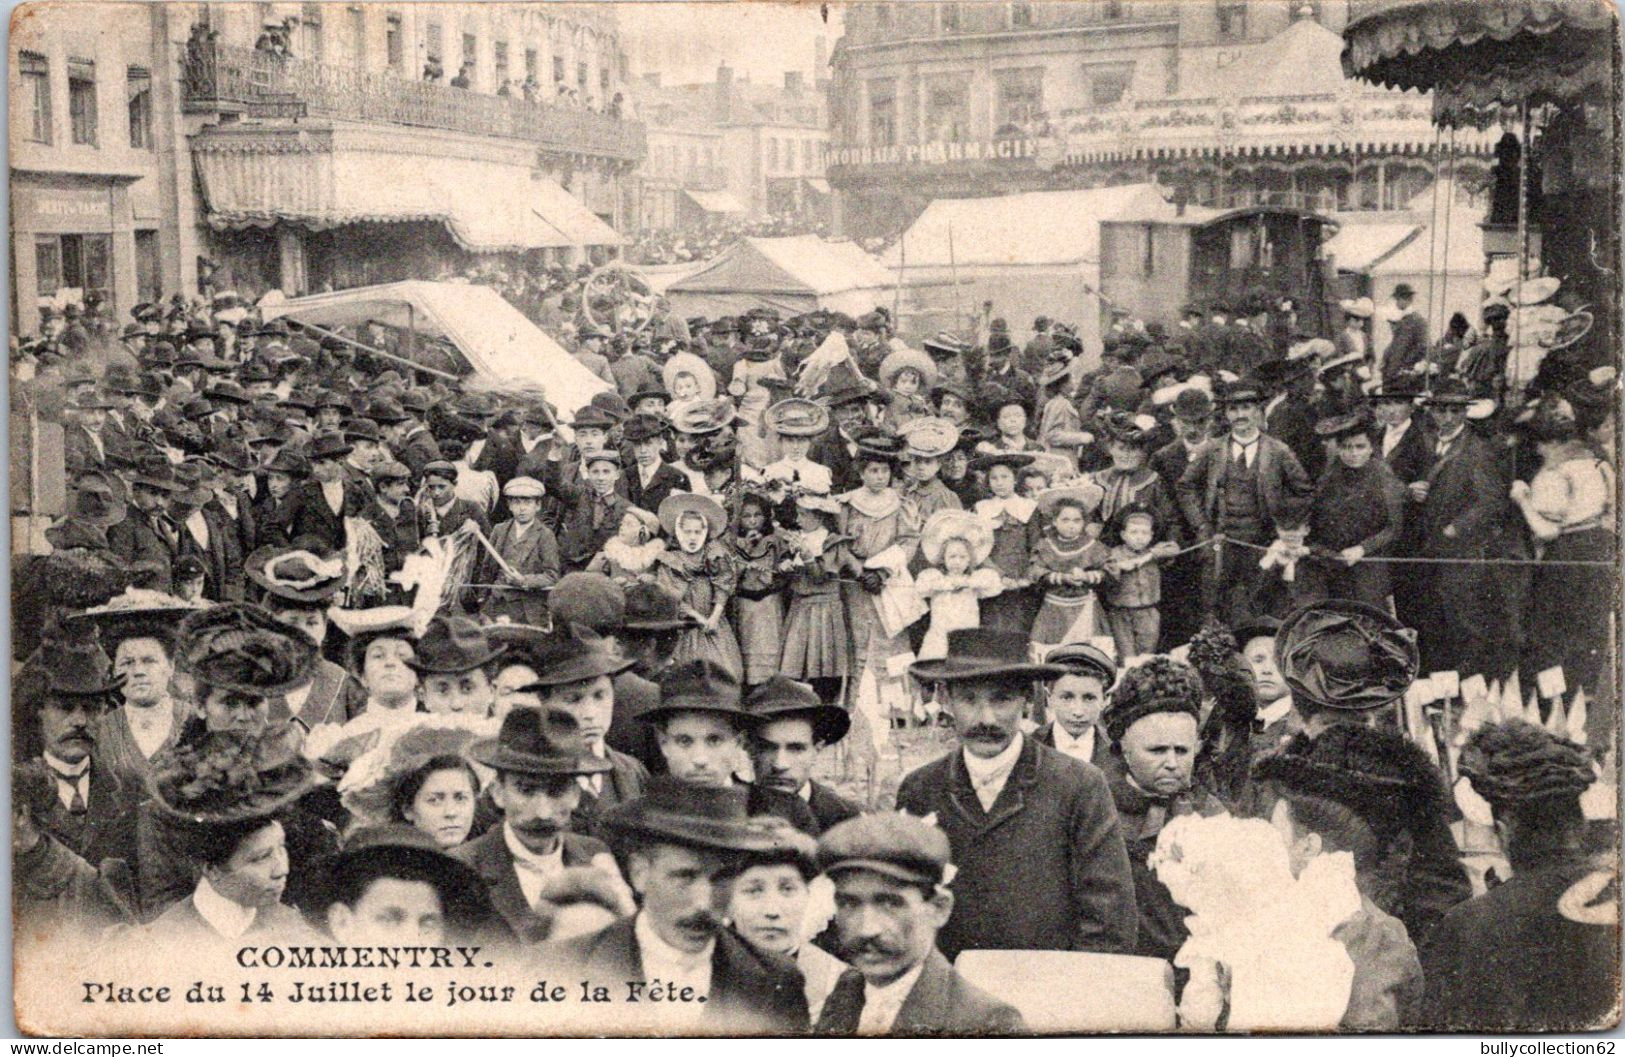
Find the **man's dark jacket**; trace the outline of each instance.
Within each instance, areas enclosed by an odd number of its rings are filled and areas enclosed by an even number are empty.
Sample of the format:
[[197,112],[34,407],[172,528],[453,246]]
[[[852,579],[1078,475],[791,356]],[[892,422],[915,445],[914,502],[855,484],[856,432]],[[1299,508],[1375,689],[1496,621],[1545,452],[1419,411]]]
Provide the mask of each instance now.
[[1107,953],[1132,953],[1137,936],[1133,881],[1111,793],[1101,770],[1025,738],[1018,759],[990,812],[981,807],[959,749],[905,777],[898,791],[896,807],[918,817],[933,813],[948,836],[956,870],[954,912],[938,937],[938,947],[950,960],[966,949],[1080,950]]
[[[946,1035],[951,1036],[1006,1035],[1024,1033],[1027,1027],[1018,1011],[965,980],[935,949],[927,956],[920,973],[887,1034],[894,1036]],[[824,1003],[815,1032],[821,1035],[856,1035],[864,1005],[864,979],[856,969],[845,971]]]

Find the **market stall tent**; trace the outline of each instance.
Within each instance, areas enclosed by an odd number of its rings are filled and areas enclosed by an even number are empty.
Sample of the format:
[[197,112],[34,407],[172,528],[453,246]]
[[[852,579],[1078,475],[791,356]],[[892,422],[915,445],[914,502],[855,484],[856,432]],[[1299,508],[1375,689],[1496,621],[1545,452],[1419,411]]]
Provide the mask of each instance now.
[[1032,193],[973,199],[941,199],[933,201],[880,260],[888,272],[900,275],[920,307],[969,313],[986,301],[993,302],[992,314],[1008,321],[1013,339],[1024,341],[1034,318],[1041,315],[1076,323],[1086,353],[1100,349],[1100,222],[1126,215],[1142,219],[1158,216],[1176,217],[1178,210],[1154,184],[1144,183],[1104,188]]
[[[482,388],[539,391],[562,413],[568,416],[610,387],[493,290],[476,284],[422,281],[407,281],[313,295],[260,305],[265,319],[285,318],[327,329],[335,327],[358,328],[374,323],[452,347],[462,362],[451,362],[452,374],[473,375]],[[444,365],[424,359],[425,366],[440,368]],[[421,353],[443,353],[443,347]]]
[[755,308],[772,308],[787,316],[824,308],[856,316],[892,302],[896,277],[851,241],[827,241],[811,234],[784,238],[741,238],[695,273],[672,284],[666,293],[677,315],[715,317],[741,314]]

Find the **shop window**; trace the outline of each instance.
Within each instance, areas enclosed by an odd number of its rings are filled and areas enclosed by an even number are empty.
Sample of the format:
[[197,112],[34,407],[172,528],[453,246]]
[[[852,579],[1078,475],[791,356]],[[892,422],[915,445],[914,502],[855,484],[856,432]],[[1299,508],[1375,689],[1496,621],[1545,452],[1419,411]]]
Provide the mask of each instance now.
[[1219,0],[1217,9],[1218,23],[1218,34],[1221,39],[1236,40],[1245,38],[1247,34],[1247,3],[1233,0]]
[[53,297],[62,289],[77,289],[83,298],[98,297],[104,301],[111,297],[111,237],[107,235],[70,235],[36,236],[36,266],[39,297]]
[[493,57],[494,85],[499,88],[509,81],[509,51],[507,42],[500,41],[493,44]]
[[425,41],[425,51],[426,59],[433,63],[441,63],[443,58],[443,28],[440,22],[431,21],[426,24]]
[[869,85],[869,145],[876,147],[892,146],[897,143],[895,80],[870,80]]
[[968,79],[963,77],[946,77],[933,80],[927,89],[925,115],[926,131],[925,142],[963,143],[970,138]]
[[536,48],[525,49],[524,60],[526,79],[534,81],[539,79],[539,54]]
[[464,33],[462,37],[462,65],[471,73],[477,69],[478,41],[476,34]]
[[365,69],[365,14],[360,6],[351,6],[346,9],[346,18],[353,65],[358,69]]
[[1097,75],[1091,79],[1091,100],[1094,106],[1109,106],[1120,102],[1126,94],[1130,81],[1130,74],[1123,71]]
[[995,76],[998,87],[996,119],[996,134],[1003,134],[1009,131],[1031,132],[1042,119],[1043,111],[1042,68],[996,71]]
[[22,81],[23,104],[31,114],[29,140],[46,144],[52,143],[52,112],[48,61],[43,56],[23,51],[19,56],[19,68]]
[[150,71],[143,67],[131,66],[127,72],[128,120],[131,149],[148,150],[153,149],[152,130],[152,83]]
[[73,144],[96,146],[98,141],[98,113],[94,63],[86,60],[70,59],[68,63],[69,79],[69,96],[71,127],[71,140]]
[[299,26],[300,45],[297,52],[297,57],[316,62],[322,62],[324,53],[323,48],[321,5],[316,3],[305,3],[302,7]]
[[1009,22],[1012,29],[1020,29],[1031,28],[1034,20],[1033,4],[1029,2],[1012,2],[1009,8]]
[[159,232],[147,229],[134,231],[135,259],[138,300],[145,302],[157,302],[163,295],[160,266]]
[[556,55],[553,58],[553,75],[555,83],[562,86],[565,82],[566,70],[565,60],[562,56]]
[[404,49],[402,17],[398,14],[389,14],[386,19],[386,54],[388,66],[392,69],[398,71],[402,69],[404,62]]

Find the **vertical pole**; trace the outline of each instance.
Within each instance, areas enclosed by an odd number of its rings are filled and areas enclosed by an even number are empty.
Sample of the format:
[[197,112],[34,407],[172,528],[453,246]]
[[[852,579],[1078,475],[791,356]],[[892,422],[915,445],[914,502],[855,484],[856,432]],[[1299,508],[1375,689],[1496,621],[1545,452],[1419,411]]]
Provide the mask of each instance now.
[[950,222],[948,229],[948,245],[950,257],[950,268],[954,302],[954,315],[957,329],[963,318],[957,272],[956,257],[954,249],[953,229]]
[[1528,190],[1528,161],[1531,125],[1528,99],[1521,103],[1521,123],[1518,177],[1517,226],[1517,265],[1515,274],[1513,304],[1511,315],[1513,330],[1512,343],[1513,355],[1509,357],[1509,364],[1515,364],[1513,381],[1518,382],[1523,372],[1521,342],[1521,292],[1527,264],[1528,240],[1527,196]]

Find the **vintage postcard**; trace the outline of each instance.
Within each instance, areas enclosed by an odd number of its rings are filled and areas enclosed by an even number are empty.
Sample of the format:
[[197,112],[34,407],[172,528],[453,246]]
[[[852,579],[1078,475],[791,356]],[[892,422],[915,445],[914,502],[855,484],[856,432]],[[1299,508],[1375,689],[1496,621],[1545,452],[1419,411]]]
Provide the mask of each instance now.
[[1591,1031],[1619,1023],[1619,19],[1604,0],[1035,0],[1031,2],[52,2],[15,7],[9,40],[13,967],[17,1024],[36,1036],[850,1036]]

